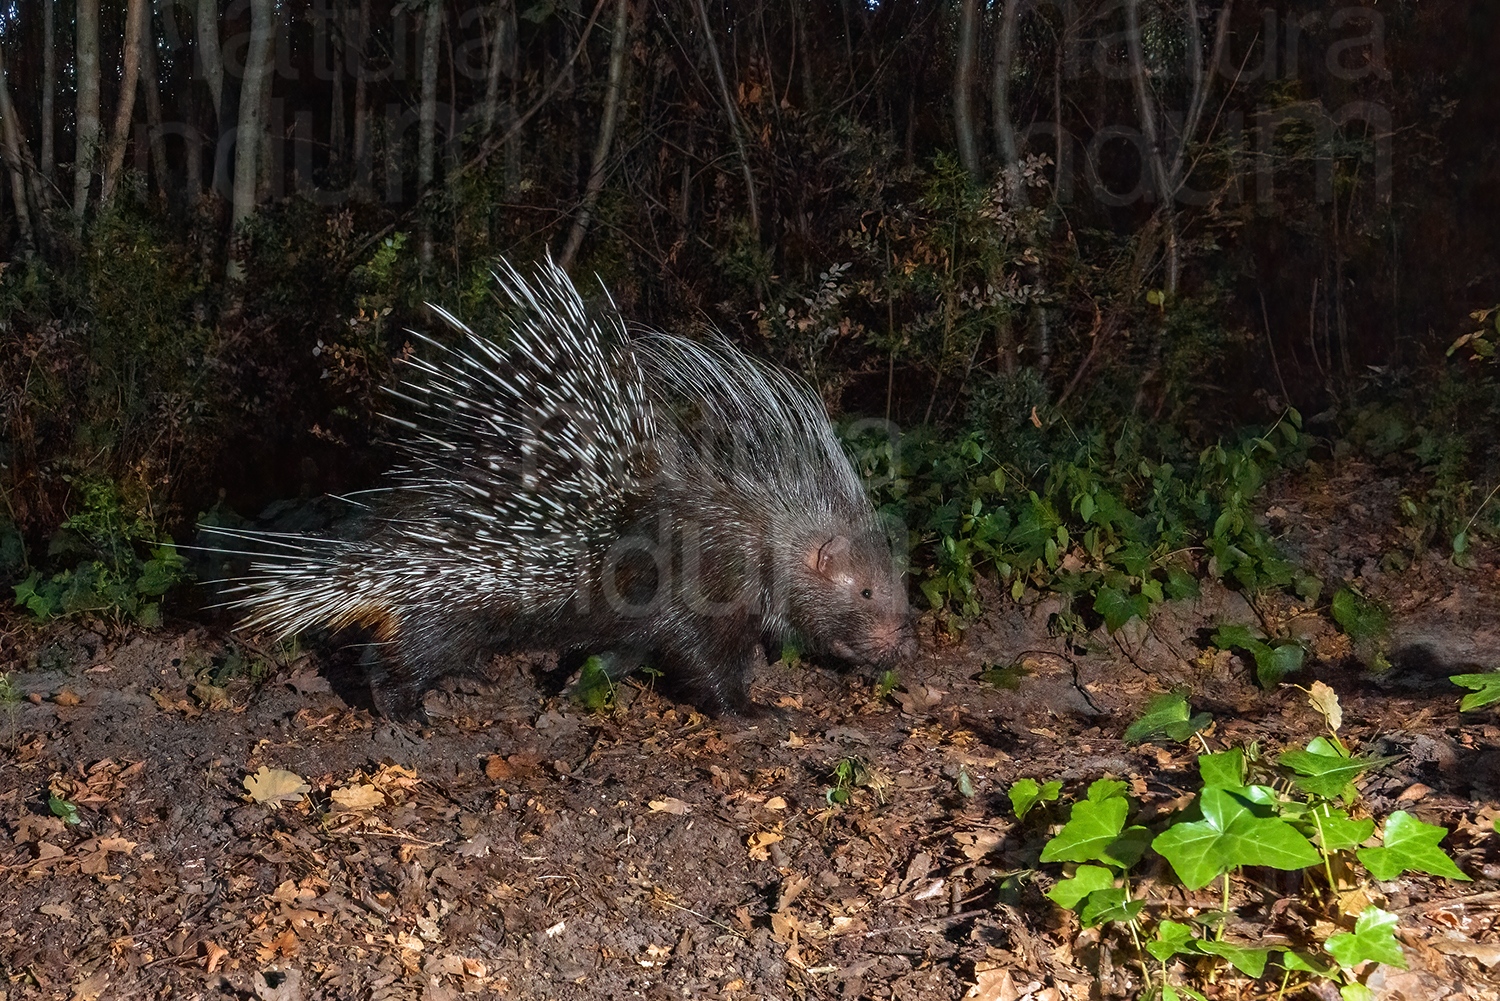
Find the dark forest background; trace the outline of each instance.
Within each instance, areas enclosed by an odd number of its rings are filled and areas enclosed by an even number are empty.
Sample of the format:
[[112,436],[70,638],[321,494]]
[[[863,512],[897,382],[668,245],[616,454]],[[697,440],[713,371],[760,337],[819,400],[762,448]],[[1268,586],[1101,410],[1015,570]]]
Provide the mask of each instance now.
[[[1323,458],[1361,452],[1410,477],[1414,545],[1492,526],[1499,406],[1488,309],[1500,299],[1497,237],[1500,9],[1456,0],[1343,5],[1205,0],[237,0],[11,0],[0,5],[0,353],[5,566],[21,578],[51,558],[123,544],[149,576],[161,542],[216,504],[250,515],[271,499],[367,486],[380,468],[378,388],[437,302],[483,328],[499,319],[487,276],[496,257],[524,263],[550,251],[591,291],[606,288],[628,318],[680,331],[712,327],[813,381],[837,416],[884,418],[928,442],[902,459],[855,449],[926,539],[975,544],[942,559],[1023,567],[985,540],[1032,544],[1005,524],[979,523],[980,497],[1036,486],[1090,524],[1100,484],[1150,507],[1152,473],[1246,427],[1306,421],[1295,451]],[[1063,453],[1095,480],[1051,481]],[[931,600],[969,602],[950,572]],[[1220,493],[1249,483],[1216,466]]]

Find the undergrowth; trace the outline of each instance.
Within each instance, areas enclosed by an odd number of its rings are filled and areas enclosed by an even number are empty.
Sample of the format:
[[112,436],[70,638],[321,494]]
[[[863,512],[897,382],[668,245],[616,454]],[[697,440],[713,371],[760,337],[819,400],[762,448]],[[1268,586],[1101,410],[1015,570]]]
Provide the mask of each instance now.
[[[1197,767],[1202,786],[1190,802],[1170,814],[1131,823],[1142,811],[1126,782],[1108,777],[1093,781],[1083,798],[1067,805],[1066,820],[1044,844],[1038,862],[1056,878],[1046,896],[1075,913],[1081,926],[1110,932],[1140,972],[1143,997],[1204,998],[1193,985],[1217,978],[1212,963],[1224,964],[1279,996],[1323,983],[1336,986],[1344,1001],[1364,1001],[1374,996],[1364,982],[1377,963],[1405,968],[1397,915],[1377,905],[1382,898],[1376,885],[1410,872],[1468,882],[1469,878],[1438,845],[1448,832],[1399,809],[1382,818],[1373,816],[1356,791],[1358,777],[1395,759],[1357,755],[1338,737],[1341,713],[1334,693],[1316,683],[1309,694],[1328,723],[1328,734],[1273,756],[1254,745],[1211,751],[1201,731],[1209,721],[1201,715],[1171,736],[1200,742]],[[1250,904],[1235,907],[1236,898],[1255,899],[1267,892],[1252,868],[1294,873],[1296,907],[1318,919],[1294,922],[1303,935],[1278,944],[1247,940],[1232,933]],[[1059,813],[1061,781],[1016,781],[1009,794],[1014,814],[1021,824],[1048,823]],[[1177,887],[1149,875],[1153,858],[1164,861],[1176,877]],[[1149,714],[1176,716],[1180,695],[1156,703]],[[1159,718],[1143,732],[1163,733]],[[1217,885],[1216,900],[1200,892]]]

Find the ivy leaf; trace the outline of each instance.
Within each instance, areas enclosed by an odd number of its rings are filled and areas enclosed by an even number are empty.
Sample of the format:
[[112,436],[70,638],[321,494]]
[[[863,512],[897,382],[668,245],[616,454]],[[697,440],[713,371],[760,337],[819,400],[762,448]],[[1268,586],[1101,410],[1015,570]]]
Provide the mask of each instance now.
[[1191,926],[1173,921],[1169,919],[1163,919],[1157,927],[1157,938],[1145,945],[1147,952],[1160,962],[1164,963],[1175,955],[1196,952],[1197,940]]
[[1332,615],[1338,625],[1356,642],[1378,639],[1385,634],[1389,624],[1389,615],[1380,604],[1365,598],[1349,588],[1343,588],[1335,594],[1331,604]]
[[1074,803],[1068,821],[1060,832],[1046,844],[1040,859],[1045,862],[1073,861],[1078,862],[1109,861],[1106,851],[1120,836],[1128,810],[1128,803],[1123,796],[1114,796],[1099,801],[1085,800]]
[[1305,791],[1313,795],[1328,798],[1339,796],[1358,775],[1367,770],[1399,760],[1399,756],[1372,758],[1354,757],[1339,753],[1337,749],[1323,738],[1318,738],[1304,751],[1288,751],[1279,756],[1278,763],[1291,769],[1297,773],[1293,781]]
[[1167,570],[1166,595],[1173,599],[1195,598],[1200,595],[1200,588],[1197,578],[1186,570],[1176,566],[1169,566]]
[[1187,889],[1200,889],[1231,869],[1248,865],[1258,865],[1285,870],[1296,870],[1317,864],[1322,858],[1318,850],[1289,824],[1277,817],[1264,815],[1269,809],[1252,801],[1246,790],[1207,787],[1202,791],[1199,802],[1203,820],[1176,823],[1153,840],[1153,848],[1167,859]]
[[1124,888],[1111,888],[1098,890],[1090,894],[1079,914],[1080,923],[1085,927],[1093,927],[1110,921],[1126,923],[1133,921],[1144,907],[1145,900],[1128,900],[1128,891]]
[[1234,748],[1228,751],[1211,754],[1200,755],[1198,760],[1199,770],[1205,787],[1241,788],[1245,777],[1245,766],[1243,750],[1239,748]]
[[1473,691],[1464,696],[1460,704],[1460,712],[1468,712],[1500,701],[1500,672],[1485,672],[1450,676],[1448,680],[1454,684]]
[[1309,816],[1309,822],[1313,825],[1317,842],[1326,853],[1356,849],[1372,836],[1376,824],[1372,819],[1354,820],[1344,810],[1328,810],[1327,812],[1313,811]]
[[1375,961],[1403,969],[1407,966],[1403,953],[1394,933],[1399,918],[1394,914],[1372,906],[1360,913],[1354,931],[1335,934],[1325,942],[1324,948],[1345,970],[1366,961]]
[[1438,845],[1448,832],[1444,827],[1424,823],[1404,811],[1396,811],[1386,819],[1382,847],[1361,849],[1355,853],[1375,879],[1382,881],[1393,879],[1404,871],[1414,871],[1462,881],[1472,881]]
[[1060,906],[1075,910],[1079,903],[1096,891],[1113,888],[1116,876],[1112,871],[1104,867],[1091,865],[1079,865],[1072,877],[1060,880],[1044,894]]
[[1145,619],[1149,613],[1149,599],[1140,594],[1128,596],[1118,589],[1102,585],[1095,594],[1094,611],[1102,616],[1110,633],[1115,632],[1133,618]]
[[1159,735],[1175,741],[1185,741],[1195,733],[1207,727],[1212,722],[1212,715],[1205,713],[1192,716],[1185,688],[1155,697],[1149,702],[1143,715],[1125,731],[1124,739],[1128,743],[1138,743]]
[[1238,971],[1253,978],[1258,978],[1263,974],[1269,958],[1270,950],[1263,948],[1255,948],[1222,941],[1205,940],[1198,944],[1202,952],[1209,955],[1214,955],[1225,959]]
[[1257,679],[1263,689],[1271,689],[1279,685],[1285,676],[1300,670],[1305,660],[1306,650],[1298,643],[1287,643],[1270,648],[1267,655],[1256,654]]
[[1018,820],[1022,820],[1029,811],[1043,801],[1056,801],[1062,785],[1061,781],[1050,781],[1042,785],[1030,778],[1022,778],[1013,783],[1009,790],[1008,795],[1014,812]]

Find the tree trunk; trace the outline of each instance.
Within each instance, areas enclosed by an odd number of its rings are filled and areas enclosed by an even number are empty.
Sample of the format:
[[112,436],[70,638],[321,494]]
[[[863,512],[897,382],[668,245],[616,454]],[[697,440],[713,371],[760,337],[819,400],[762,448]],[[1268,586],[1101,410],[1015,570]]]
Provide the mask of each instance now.
[[16,212],[20,242],[27,255],[36,247],[31,211],[28,200],[26,171],[30,158],[15,107],[11,99],[2,51],[0,51],[0,143],[10,181],[10,188]]
[[164,202],[170,203],[172,194],[163,118],[154,32],[148,9],[145,28],[142,35],[142,49],[141,86],[146,107],[152,165],[156,178],[157,189]]
[[492,133],[500,117],[500,78],[514,79],[516,74],[517,52],[516,48],[517,30],[514,0],[501,0],[493,6],[495,23],[492,35],[490,56],[487,71],[484,123],[484,134]]
[[329,134],[329,163],[337,164],[344,161],[346,128],[345,115],[345,80],[346,42],[345,31],[348,20],[347,0],[335,0],[334,26],[330,41],[333,50]]
[[198,0],[196,10],[196,37],[199,61],[213,100],[216,122],[224,113],[223,95],[224,87],[224,69],[219,38],[219,0]]
[[355,68],[355,99],[353,129],[353,152],[355,168],[354,183],[356,191],[366,192],[370,184],[373,167],[373,155],[369,123],[370,114],[365,56],[371,19],[371,0],[361,0],[359,16],[352,49]]
[[977,48],[979,0],[961,0],[953,90],[954,122],[959,158],[962,167],[973,177],[978,178],[980,166],[971,97],[973,86]]
[[73,209],[80,234],[87,208],[93,170],[99,151],[100,113],[99,0],[78,0],[76,12],[76,49],[77,95]]
[[[421,38],[419,128],[417,174],[418,198],[425,197],[435,178],[437,79],[441,30],[443,16],[441,0],[429,0],[422,16]],[[424,267],[429,266],[433,259],[433,242],[430,222],[424,214],[420,232],[419,259]]]
[[1020,181],[1020,153],[1010,106],[1010,79],[1012,71],[1021,0],[1004,0],[997,35],[992,84],[993,112],[999,147],[1013,196],[1018,193]]
[[751,228],[757,242],[761,240],[761,229],[757,190],[743,133],[743,129],[733,96],[726,77],[715,38],[703,0],[694,0],[704,33],[704,38],[719,87],[721,96],[739,157],[746,186],[747,204]]
[[251,0],[251,29],[239,104],[239,118],[235,136],[235,153],[231,221],[233,228],[228,276],[232,280],[243,278],[244,272],[240,249],[233,244],[239,230],[255,211],[261,142],[265,125],[262,120],[265,92],[270,89],[276,27],[274,0]]
[[43,82],[41,103],[40,166],[43,179],[50,182],[54,169],[55,159],[55,100],[57,79],[56,64],[56,0],[43,0],[44,18]]
[[612,42],[602,119],[583,200],[558,264],[565,270],[570,268],[582,243],[590,220],[596,206],[606,178],[607,166],[624,86],[625,65],[629,39],[629,0],[618,0]]
[[112,202],[130,135],[140,70],[143,28],[148,11],[146,0],[128,0],[122,56],[122,76],[114,121],[108,146],[100,205],[107,209]]

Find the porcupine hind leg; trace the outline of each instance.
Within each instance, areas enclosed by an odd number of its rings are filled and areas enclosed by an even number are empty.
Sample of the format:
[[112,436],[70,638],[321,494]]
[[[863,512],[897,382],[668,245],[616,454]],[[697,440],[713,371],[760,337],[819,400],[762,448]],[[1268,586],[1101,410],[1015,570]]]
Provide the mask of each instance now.
[[492,644],[477,619],[410,614],[397,636],[379,647],[370,678],[371,695],[379,714],[389,719],[420,724],[428,721],[423,698],[445,675],[474,672],[479,655]]

